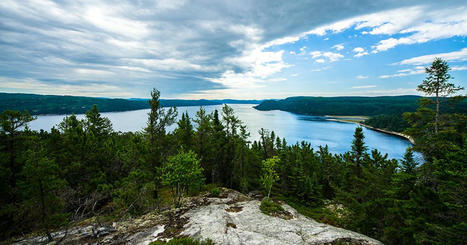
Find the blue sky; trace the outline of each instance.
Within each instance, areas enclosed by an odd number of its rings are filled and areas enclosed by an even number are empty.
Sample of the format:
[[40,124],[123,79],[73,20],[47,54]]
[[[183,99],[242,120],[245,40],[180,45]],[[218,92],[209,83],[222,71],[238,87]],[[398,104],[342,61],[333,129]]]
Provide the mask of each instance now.
[[326,96],[358,95],[365,96],[418,94],[415,88],[425,77],[424,70],[436,56],[448,60],[456,85],[467,86],[467,5],[465,1],[366,1],[315,0],[303,1],[238,0],[234,1],[143,0],[135,1],[85,0],[71,1],[27,0],[23,1],[1,0],[0,5],[0,92],[10,92],[131,98],[148,96],[152,87],[160,89],[163,98],[206,99],[222,98],[251,99],[282,98],[301,95]]

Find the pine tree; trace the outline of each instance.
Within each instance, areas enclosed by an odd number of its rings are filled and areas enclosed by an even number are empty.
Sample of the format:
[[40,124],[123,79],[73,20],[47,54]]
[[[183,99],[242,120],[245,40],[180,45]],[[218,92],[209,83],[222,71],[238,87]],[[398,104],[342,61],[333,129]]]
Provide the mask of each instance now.
[[149,100],[150,107],[150,111],[148,114],[148,119],[147,126],[145,129],[146,134],[148,135],[150,144],[153,145],[158,137],[165,135],[166,131],[166,127],[172,125],[175,121],[177,115],[177,111],[175,107],[172,107],[167,110],[161,107],[160,100],[160,92],[156,89],[151,90],[151,100]]
[[61,198],[60,200],[59,192],[66,184],[64,180],[60,178],[59,168],[53,159],[47,158],[45,150],[40,146],[35,146],[39,149],[29,150],[26,152],[27,158],[22,173],[24,177],[24,182],[22,182],[23,195],[28,201],[24,203],[32,213],[36,213],[39,218],[41,228],[44,230],[50,243],[53,239],[51,233],[51,229],[63,225],[66,220],[66,214],[62,213],[63,204]]
[[102,117],[98,110],[97,105],[93,105],[93,106],[90,110],[86,112],[85,116],[86,116],[83,124],[85,129],[88,134],[91,134],[99,139],[102,139],[102,137],[107,136],[113,131],[111,122],[108,118]]
[[366,155],[367,146],[365,146],[364,140],[364,136],[362,127],[357,127],[354,134],[354,138],[352,142],[351,151],[354,161],[355,165],[355,169],[357,177],[361,177],[361,166],[363,159],[365,153]]
[[436,57],[430,67],[424,69],[428,75],[426,79],[416,89],[428,95],[435,95],[435,103],[436,107],[435,120],[435,133],[437,134],[439,129],[440,111],[440,97],[445,97],[454,94],[458,91],[464,89],[461,87],[457,87],[448,81],[453,77],[448,73],[450,69],[446,61]]
[[186,149],[189,150],[193,148],[194,138],[193,140],[194,135],[193,124],[192,126],[190,118],[187,111],[186,113],[182,113],[182,117],[181,118],[178,122],[178,127],[175,131],[175,135],[177,136],[179,143],[182,146]]

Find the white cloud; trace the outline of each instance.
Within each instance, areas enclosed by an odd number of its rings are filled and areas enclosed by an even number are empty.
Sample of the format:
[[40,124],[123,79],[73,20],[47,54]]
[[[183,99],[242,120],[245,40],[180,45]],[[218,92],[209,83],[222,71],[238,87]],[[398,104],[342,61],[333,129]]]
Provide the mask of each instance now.
[[373,52],[375,53],[393,48],[399,45],[405,45],[428,42],[434,40],[449,38],[456,36],[467,36],[467,15],[465,14],[467,11],[467,6],[442,9],[421,7],[416,7],[414,12],[405,12],[403,18],[394,18],[388,19],[388,22],[372,30],[369,34],[386,34],[390,35],[398,33],[406,35],[399,38],[390,38],[382,40],[373,47]]
[[458,71],[467,70],[467,66],[454,66],[450,68],[452,69],[450,70],[454,71]]
[[263,87],[266,82],[271,82],[284,81],[285,78],[276,79],[271,76],[290,66],[284,62],[282,58],[284,50],[273,52],[266,52],[260,47],[238,57],[232,58],[227,62],[235,64],[238,66],[244,67],[245,71],[241,72],[236,72],[232,70],[228,70],[222,73],[222,75],[218,78],[206,78],[210,81],[221,84],[229,88],[254,88]]
[[337,50],[338,51],[343,50],[344,49],[344,45],[342,44],[337,44],[332,47],[332,48]]
[[109,8],[104,6],[102,7],[89,7],[85,12],[83,16],[84,19],[102,30],[129,37],[133,37],[142,38],[149,34],[148,26],[145,22],[137,21],[122,17],[121,13],[115,12],[111,12],[117,8]]
[[358,79],[367,79],[368,77],[369,76],[359,75],[355,77]]
[[325,61],[326,60],[322,58],[326,58],[329,62],[334,62],[344,57],[343,55],[339,53],[329,52],[315,51],[309,52],[313,59],[321,58],[322,59],[314,60],[319,63],[324,63]]
[[411,69],[405,69],[397,71],[395,74],[387,75],[382,75],[378,77],[384,79],[398,77],[403,77],[412,75],[416,75],[425,73],[425,67],[421,66],[416,66],[415,68]]
[[357,54],[354,55],[354,57],[359,57],[363,56],[368,55],[368,53],[364,48],[360,47],[357,47],[352,50],[352,51]]
[[74,69],[73,71],[78,74],[88,76],[106,76],[113,75],[114,73],[109,71],[103,70],[92,69],[76,68],[78,69]]
[[421,65],[428,64],[432,63],[435,58],[441,58],[447,61],[455,62],[462,61],[467,61],[467,48],[463,48],[462,50],[444,53],[440,53],[421,56],[415,57],[408,59],[406,59],[396,63],[396,64],[405,65]]
[[394,9],[375,13],[357,16],[321,26],[297,36],[299,39],[309,35],[325,36],[328,32],[334,33],[338,33],[351,28],[358,30],[364,29],[361,33],[365,35],[388,35],[401,34],[404,36],[397,38],[391,37],[380,41],[372,47],[373,49],[372,53],[376,53],[390,49],[400,45],[406,45],[420,43],[457,36],[467,36],[467,6],[441,5],[439,3],[431,5],[428,4]]
[[377,86],[375,85],[364,85],[360,86],[356,86],[350,87],[353,89],[363,89],[374,88]]

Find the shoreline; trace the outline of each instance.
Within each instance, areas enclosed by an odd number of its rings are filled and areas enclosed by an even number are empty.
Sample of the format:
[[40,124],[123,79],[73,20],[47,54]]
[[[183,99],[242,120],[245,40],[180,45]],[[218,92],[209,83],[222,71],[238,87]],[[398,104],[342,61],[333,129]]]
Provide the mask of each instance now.
[[[403,133],[396,132],[382,129],[373,127],[362,123],[365,120],[359,120],[357,119],[362,119],[365,117],[353,116],[330,116],[326,115],[326,120],[333,121],[349,123],[354,123],[359,124],[359,125],[369,129],[391,135],[397,136],[404,139],[408,140],[411,144],[415,145],[415,141],[414,140],[411,136],[403,134]],[[344,118],[351,118],[356,120],[343,119],[339,119],[339,117]]]
[[415,145],[415,141],[414,140],[411,136],[407,135],[406,135],[402,133],[391,131],[386,130],[377,128],[361,123],[358,124],[369,129],[380,132],[396,136],[409,140],[413,145]]

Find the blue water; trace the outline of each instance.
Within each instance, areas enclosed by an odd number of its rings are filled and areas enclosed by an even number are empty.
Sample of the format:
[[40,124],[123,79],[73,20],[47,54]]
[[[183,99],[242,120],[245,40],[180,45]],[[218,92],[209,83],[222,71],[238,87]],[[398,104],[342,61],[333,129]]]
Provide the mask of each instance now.
[[[251,134],[250,139],[255,140],[259,139],[258,129],[264,128],[275,132],[276,135],[286,139],[289,144],[302,141],[310,142],[313,147],[328,145],[330,151],[334,153],[342,153],[350,150],[352,140],[354,131],[357,125],[353,123],[348,123],[329,121],[318,117],[299,115],[287,112],[279,111],[259,111],[253,108],[254,105],[236,104],[231,105],[234,110],[236,115],[246,124],[248,129]],[[410,142],[402,138],[371,130],[364,128],[365,142],[370,150],[375,148],[384,153],[388,153],[389,158],[401,159],[407,147],[411,146]],[[146,125],[148,109],[123,112],[114,112],[102,113],[102,115],[109,118],[113,125],[114,131],[131,131],[133,132],[142,130]],[[37,130],[43,129],[48,131],[63,120],[64,115],[40,115],[38,119],[30,123],[30,129]],[[187,111],[192,119],[200,107],[179,107],[178,109],[180,118],[181,113]],[[209,113],[217,109],[221,111],[221,105],[214,106],[204,106],[205,110]],[[172,125],[168,130],[173,130],[176,125]],[[81,114],[76,116],[79,118],[85,117]]]

